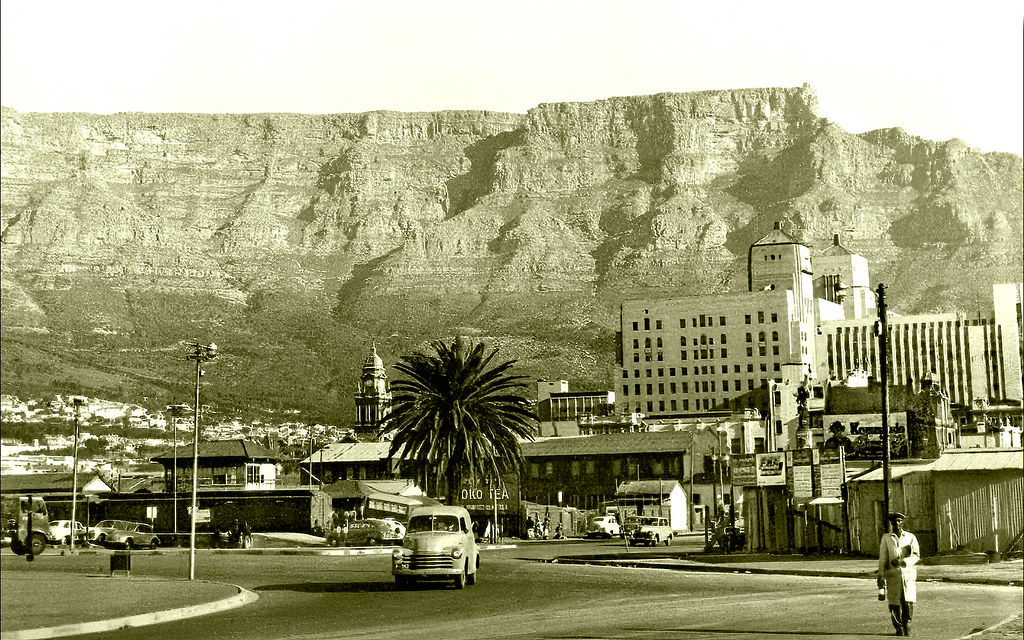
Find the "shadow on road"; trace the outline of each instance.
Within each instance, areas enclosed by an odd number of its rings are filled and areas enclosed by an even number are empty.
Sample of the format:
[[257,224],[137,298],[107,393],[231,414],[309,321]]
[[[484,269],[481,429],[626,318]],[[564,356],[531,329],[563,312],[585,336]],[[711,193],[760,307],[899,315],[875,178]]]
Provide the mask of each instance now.
[[317,582],[264,585],[251,589],[256,592],[273,591],[291,591],[301,593],[363,593],[396,591],[393,582]]

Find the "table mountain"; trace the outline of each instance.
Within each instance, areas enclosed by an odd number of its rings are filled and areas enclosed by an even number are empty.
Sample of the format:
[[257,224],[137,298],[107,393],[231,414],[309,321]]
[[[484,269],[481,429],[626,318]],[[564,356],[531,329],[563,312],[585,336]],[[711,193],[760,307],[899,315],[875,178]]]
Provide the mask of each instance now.
[[387,363],[435,338],[461,334],[488,339],[532,376],[570,379],[574,388],[608,389],[614,386],[618,303],[627,298],[699,294],[744,289],[746,250],[776,222],[817,251],[840,232],[845,245],[872,260],[873,280],[891,284],[891,306],[900,313],[985,308],[994,282],[1019,280],[1022,269],[1022,160],[1016,154],[979,152],[960,141],[932,142],[894,128],[853,135],[818,115],[815,92],[806,86],[621,97],[592,102],[541,104],[524,115],[481,111],[315,115],[279,114],[38,114],[2,109],[2,379],[4,393],[86,392],[162,404],[189,398],[192,375],[181,345],[192,338],[221,344],[223,356],[207,367],[206,398],[218,408],[300,408],[309,416],[344,424],[351,420],[355,379],[373,340]]

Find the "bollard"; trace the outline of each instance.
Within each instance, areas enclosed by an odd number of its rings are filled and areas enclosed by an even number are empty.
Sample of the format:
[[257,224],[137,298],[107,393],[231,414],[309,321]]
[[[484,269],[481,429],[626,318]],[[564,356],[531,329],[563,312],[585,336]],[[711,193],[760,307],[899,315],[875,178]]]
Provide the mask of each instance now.
[[115,571],[123,571],[130,576],[131,566],[131,554],[130,550],[116,550],[110,557],[110,573],[112,577]]

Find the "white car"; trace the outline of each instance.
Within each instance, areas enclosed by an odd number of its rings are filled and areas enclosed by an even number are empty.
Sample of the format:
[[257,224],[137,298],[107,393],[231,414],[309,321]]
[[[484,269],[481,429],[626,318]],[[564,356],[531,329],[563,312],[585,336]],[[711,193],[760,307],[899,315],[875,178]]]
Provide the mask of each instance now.
[[438,505],[418,507],[412,511],[402,547],[394,550],[392,556],[393,564],[392,571],[397,587],[402,588],[417,580],[437,579],[453,581],[455,588],[460,589],[475,583],[480,561],[469,512],[463,507]]
[[604,537],[611,538],[620,536],[620,525],[614,515],[593,516],[588,523],[587,537]]
[[[72,528],[70,520],[55,520],[50,522],[50,529],[52,537],[56,542],[70,546]],[[74,524],[75,538],[76,543],[84,543],[88,536],[88,529],[80,522],[76,521]]]
[[635,545],[642,544],[653,546],[663,543],[667,546],[671,544],[673,536],[673,531],[667,518],[654,516],[632,516],[625,519],[624,530],[629,544]]

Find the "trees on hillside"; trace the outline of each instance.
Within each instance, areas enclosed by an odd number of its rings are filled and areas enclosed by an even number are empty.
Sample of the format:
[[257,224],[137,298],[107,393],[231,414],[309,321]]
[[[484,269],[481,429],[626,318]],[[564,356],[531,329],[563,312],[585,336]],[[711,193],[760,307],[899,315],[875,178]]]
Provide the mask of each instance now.
[[399,461],[418,478],[425,480],[424,489],[433,481],[434,495],[447,495],[450,504],[464,479],[497,477],[500,473],[516,469],[523,463],[520,439],[533,439],[538,419],[524,396],[526,377],[509,373],[515,361],[498,361],[496,348],[488,350],[483,343],[474,343],[458,337],[453,342],[436,341],[431,344],[434,353],[418,352],[405,356],[394,367],[401,375],[392,382],[392,411],[381,421],[381,434],[393,437],[389,457]]

